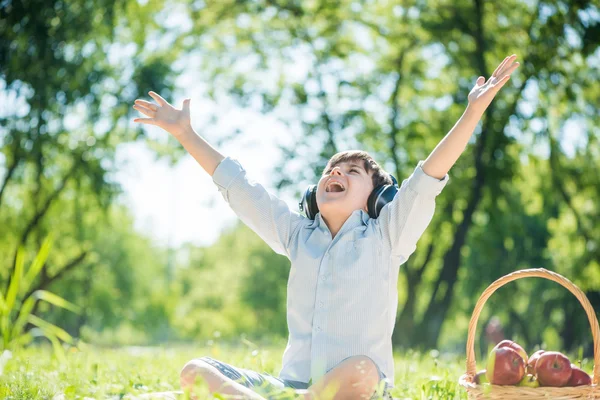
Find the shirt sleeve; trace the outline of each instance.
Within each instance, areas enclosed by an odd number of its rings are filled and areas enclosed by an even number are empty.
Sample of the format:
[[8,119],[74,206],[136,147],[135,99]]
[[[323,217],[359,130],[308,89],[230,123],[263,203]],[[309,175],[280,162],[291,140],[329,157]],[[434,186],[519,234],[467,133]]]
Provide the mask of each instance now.
[[401,257],[401,263],[405,262],[416,249],[416,244],[431,221],[435,210],[435,199],[450,179],[447,173],[442,180],[427,175],[422,168],[423,161],[420,161],[411,176],[403,181],[393,200],[383,207],[377,220],[380,227],[382,237],[389,242],[392,255]]
[[276,253],[290,257],[288,249],[292,235],[306,217],[296,212],[291,211],[285,202],[269,192],[260,184],[248,179],[245,170],[237,160],[226,156],[214,171],[212,178],[219,191],[232,209],[241,220],[264,240]]

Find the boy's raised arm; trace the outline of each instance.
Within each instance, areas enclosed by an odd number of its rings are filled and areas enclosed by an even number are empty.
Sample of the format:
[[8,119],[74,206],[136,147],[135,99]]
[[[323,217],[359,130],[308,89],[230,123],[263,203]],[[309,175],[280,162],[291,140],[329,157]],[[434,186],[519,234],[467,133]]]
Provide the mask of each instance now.
[[236,160],[224,156],[193,130],[190,120],[190,99],[185,99],[182,109],[176,109],[155,92],[149,92],[150,96],[155,100],[157,104],[142,100],[136,100],[133,107],[148,117],[134,119],[135,122],[159,126],[176,138],[211,177],[226,201],[241,220],[261,237],[275,252],[289,257],[288,246],[294,231],[300,226],[300,222],[305,218],[299,214],[291,211],[284,201],[271,194],[261,185],[248,179],[245,170]]
[[498,66],[488,81],[482,76],[478,78],[475,85],[469,94],[468,99],[468,105],[464,113],[455,125],[436,147],[422,165],[423,171],[432,177],[441,179],[445,176],[465,149],[468,142],[477,124],[494,97],[509,79],[511,74],[518,68],[519,63],[515,61],[517,56],[514,54],[505,58],[502,63]]
[[504,59],[486,83],[483,76],[478,78],[468,97],[469,103],[463,115],[455,125],[436,147],[425,161],[421,161],[409,178],[403,181],[400,189],[393,200],[382,208],[380,215],[376,221],[384,238],[388,240],[393,255],[399,256],[403,264],[415,250],[417,242],[431,221],[435,210],[435,198],[442,190],[449,179],[447,174],[464,150],[478,122],[500,88],[509,80],[510,76],[520,64],[515,62],[516,54]]
[[176,109],[158,94],[152,91],[148,93],[156,102],[156,104],[142,100],[136,100],[133,108],[139,111],[149,118],[134,118],[134,122],[158,126],[167,131],[180,142],[183,146],[211,177],[219,164],[225,157],[194,131],[191,125],[190,112],[190,99],[185,99],[181,110]]

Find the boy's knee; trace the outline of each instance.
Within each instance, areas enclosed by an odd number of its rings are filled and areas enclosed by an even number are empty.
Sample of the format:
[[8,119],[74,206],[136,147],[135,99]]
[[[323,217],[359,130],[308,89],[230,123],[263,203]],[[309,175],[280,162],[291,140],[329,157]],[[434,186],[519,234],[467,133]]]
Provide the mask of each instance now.
[[357,388],[361,388],[368,393],[372,393],[376,389],[380,379],[378,368],[375,363],[370,357],[362,355],[351,357],[352,363],[352,369],[353,373],[351,374],[352,384]]
[[184,365],[180,373],[180,383],[182,388],[186,388],[191,387],[200,380],[205,381],[210,387],[219,374],[218,370],[214,367],[201,359],[193,359]]

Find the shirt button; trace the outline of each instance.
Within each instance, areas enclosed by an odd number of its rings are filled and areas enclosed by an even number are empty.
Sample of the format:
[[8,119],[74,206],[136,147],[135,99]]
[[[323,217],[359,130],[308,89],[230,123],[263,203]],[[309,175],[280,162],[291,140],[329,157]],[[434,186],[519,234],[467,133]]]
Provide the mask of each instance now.
[[321,328],[318,326],[317,325],[316,330],[317,332],[321,332]]
[[324,302],[320,301],[319,304],[319,305],[322,309],[324,305]]
[[326,281],[327,277],[326,279],[326,275],[321,275],[321,279],[322,281]]

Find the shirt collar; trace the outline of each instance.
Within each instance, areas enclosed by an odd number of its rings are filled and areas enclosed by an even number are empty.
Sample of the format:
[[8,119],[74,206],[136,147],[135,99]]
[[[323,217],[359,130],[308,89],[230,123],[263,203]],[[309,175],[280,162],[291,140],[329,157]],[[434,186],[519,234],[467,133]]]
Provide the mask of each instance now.
[[[344,223],[339,232],[343,231],[357,227],[361,225],[367,226],[368,222],[370,218],[368,214],[363,209],[359,209],[352,212],[352,213]],[[311,227],[320,227],[325,230],[329,230],[319,211],[316,215]]]

